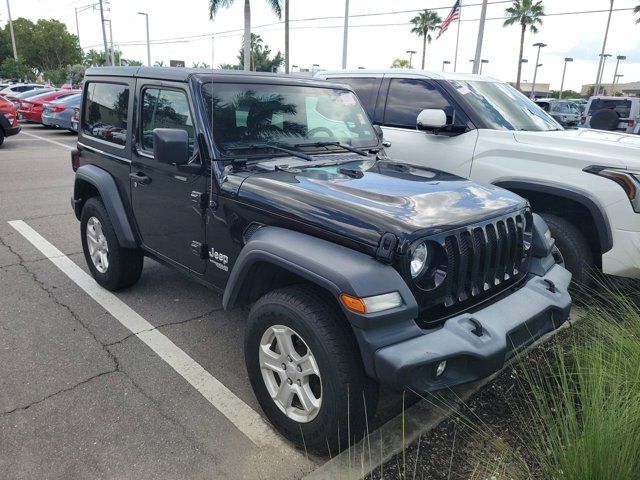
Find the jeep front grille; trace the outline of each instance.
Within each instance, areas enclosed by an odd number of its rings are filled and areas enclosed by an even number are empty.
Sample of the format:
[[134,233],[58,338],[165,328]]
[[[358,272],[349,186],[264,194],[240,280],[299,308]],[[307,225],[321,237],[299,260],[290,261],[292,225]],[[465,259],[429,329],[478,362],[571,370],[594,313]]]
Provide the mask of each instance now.
[[477,224],[441,234],[427,239],[440,245],[447,254],[440,268],[447,273],[442,284],[429,293],[418,288],[414,289],[421,307],[420,323],[429,326],[497,295],[518,283],[528,271],[532,225],[532,217],[529,209],[520,211]]

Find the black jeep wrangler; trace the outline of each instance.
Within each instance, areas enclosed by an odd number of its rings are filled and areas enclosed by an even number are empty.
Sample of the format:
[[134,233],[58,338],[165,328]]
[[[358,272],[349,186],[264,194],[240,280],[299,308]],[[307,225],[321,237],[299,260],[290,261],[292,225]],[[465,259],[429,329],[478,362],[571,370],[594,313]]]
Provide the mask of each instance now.
[[258,400],[270,422],[290,440],[320,451],[346,444],[347,432],[359,433],[375,409],[379,383],[424,393],[482,378],[501,368],[506,359],[567,320],[571,302],[567,289],[571,275],[553,260],[553,241],[543,220],[531,212],[525,200],[503,189],[477,184],[443,172],[406,164],[386,157],[379,128],[373,127],[350,88],[317,80],[267,74],[180,69],[123,67],[88,69],[85,80],[77,150],[71,155],[76,177],[72,204],[80,224],[86,262],[97,282],[111,291],[129,287],[140,278],[144,256],[154,257],[221,293],[225,309],[250,305],[245,338],[246,368]]

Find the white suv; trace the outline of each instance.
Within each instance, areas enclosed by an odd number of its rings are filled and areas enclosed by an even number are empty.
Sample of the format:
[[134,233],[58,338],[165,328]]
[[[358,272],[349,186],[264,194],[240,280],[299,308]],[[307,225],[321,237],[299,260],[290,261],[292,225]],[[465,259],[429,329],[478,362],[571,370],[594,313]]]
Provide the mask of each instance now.
[[582,115],[579,127],[584,128],[590,128],[593,115],[603,110],[609,110],[611,118],[605,118],[601,120],[601,128],[612,131],[617,131],[629,133],[635,133],[640,123],[640,97],[595,96],[590,98],[586,106],[584,115]]
[[640,136],[586,129],[566,130],[534,103],[504,82],[479,76],[410,70],[319,72],[318,77],[348,84],[355,90],[374,124],[381,125],[389,154],[395,158],[440,169],[480,182],[502,186],[527,198],[535,211],[543,215],[550,227],[560,252],[559,258],[579,282],[584,280],[588,266],[595,265],[606,273],[625,277],[640,278]]

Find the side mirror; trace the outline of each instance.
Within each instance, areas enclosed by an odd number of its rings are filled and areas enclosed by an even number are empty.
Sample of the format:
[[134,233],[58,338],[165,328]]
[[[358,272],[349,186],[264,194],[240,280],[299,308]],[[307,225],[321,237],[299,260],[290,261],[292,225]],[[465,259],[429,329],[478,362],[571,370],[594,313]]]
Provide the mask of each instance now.
[[419,114],[417,118],[416,127],[418,130],[427,131],[435,131],[443,128],[447,126],[447,118],[444,110],[438,109],[424,109]]
[[189,162],[189,146],[188,133],[184,130],[178,129],[157,128],[153,130],[154,146],[154,156],[157,161],[164,164],[185,165]]

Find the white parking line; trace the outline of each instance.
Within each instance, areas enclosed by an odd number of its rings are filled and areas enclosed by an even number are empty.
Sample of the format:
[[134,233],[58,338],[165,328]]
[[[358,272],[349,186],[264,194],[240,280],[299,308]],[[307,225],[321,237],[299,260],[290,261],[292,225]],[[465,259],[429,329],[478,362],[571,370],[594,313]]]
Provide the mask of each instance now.
[[176,345],[115,295],[99,286],[94,279],[54,246],[22,220],[7,222],[83,290],[125,327],[133,333],[188,382],[258,447],[274,447],[280,450],[290,449],[293,454],[298,453],[282,439],[261,416],[239,398]]
[[43,137],[27,132],[22,129],[21,134],[29,136],[37,139],[43,141],[62,147],[69,150],[73,150],[75,148],[72,146],[70,146],[60,142]]

